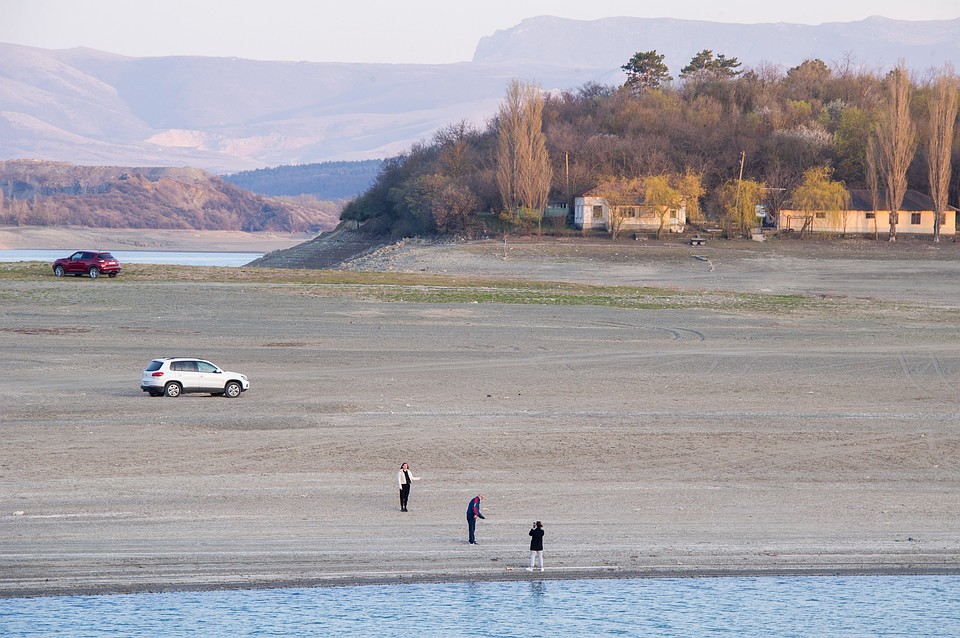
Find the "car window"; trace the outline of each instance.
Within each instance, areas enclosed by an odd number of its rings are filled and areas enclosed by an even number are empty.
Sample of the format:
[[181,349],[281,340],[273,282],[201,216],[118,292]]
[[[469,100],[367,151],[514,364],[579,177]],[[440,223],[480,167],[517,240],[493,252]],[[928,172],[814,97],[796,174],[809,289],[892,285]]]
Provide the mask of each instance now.
[[94,255],[92,254],[94,253],[84,252],[86,253],[82,253],[82,259],[92,259]]
[[195,363],[197,363],[198,371],[208,373],[216,372],[217,368],[212,364],[208,362],[203,361],[199,361]]
[[72,260],[79,260],[83,258],[83,253],[81,252],[77,252],[70,256],[71,261]]
[[114,259],[114,258],[111,253],[107,252],[102,252],[104,253],[99,253],[98,258],[104,260],[109,260]]
[[145,371],[151,372],[159,370],[162,366],[164,362],[154,360],[149,363]]
[[197,361],[177,361],[171,363],[171,369],[175,371],[179,371],[183,372],[187,371],[196,372],[197,370]]

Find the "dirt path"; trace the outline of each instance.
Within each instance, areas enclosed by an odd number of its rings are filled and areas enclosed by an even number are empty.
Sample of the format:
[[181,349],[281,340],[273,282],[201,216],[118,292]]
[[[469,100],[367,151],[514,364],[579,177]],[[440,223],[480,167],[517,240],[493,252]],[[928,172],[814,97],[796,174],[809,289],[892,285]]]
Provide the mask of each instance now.
[[[0,280],[0,595],[361,582],[525,577],[527,530],[535,518],[545,522],[547,577],[735,573],[871,573],[956,572],[960,563],[960,340],[957,306],[954,245],[912,259],[904,250],[885,262],[872,252],[823,251],[815,258],[767,248],[709,247],[713,273],[679,244],[650,259],[609,254],[608,248],[529,245],[498,256],[491,242],[438,248],[407,243],[369,258],[368,268],[518,277],[589,280],[605,272],[609,282],[699,286],[713,276],[742,282],[761,260],[767,289],[786,292],[860,264],[865,270],[847,280],[836,276],[812,304],[779,313],[720,310],[648,310],[576,306],[387,303],[332,296],[327,288],[312,285],[72,279]],[[138,389],[139,375],[149,358],[194,353],[251,376],[252,389],[237,400],[205,397],[149,398]],[[408,514],[398,511],[395,471],[405,460],[423,480],[414,485]],[[478,491],[487,495],[476,547],[466,544],[465,505]]]

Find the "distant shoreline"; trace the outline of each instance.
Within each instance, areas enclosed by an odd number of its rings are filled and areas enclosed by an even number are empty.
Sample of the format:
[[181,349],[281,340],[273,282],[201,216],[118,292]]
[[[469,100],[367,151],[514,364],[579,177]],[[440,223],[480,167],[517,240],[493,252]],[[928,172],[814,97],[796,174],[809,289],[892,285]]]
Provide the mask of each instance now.
[[369,586],[509,582],[521,582],[539,580],[612,580],[750,578],[846,577],[960,576],[960,565],[906,567],[902,566],[828,566],[777,568],[772,567],[713,569],[692,566],[688,569],[620,569],[615,567],[590,569],[564,568],[549,568],[544,572],[529,573],[519,565],[511,568],[492,568],[488,572],[448,573],[433,574],[422,572],[370,575],[357,574],[327,578],[284,579],[256,581],[195,583],[191,584],[163,583],[115,583],[58,588],[26,588],[22,591],[0,590],[0,599],[164,593],[238,591]]
[[253,233],[238,231],[161,230],[147,229],[119,229],[72,227],[22,227],[0,226],[0,249],[45,250],[75,250],[81,248],[94,248],[108,250],[142,250],[162,252],[239,252],[266,253],[291,247],[310,240],[317,236],[313,233]]

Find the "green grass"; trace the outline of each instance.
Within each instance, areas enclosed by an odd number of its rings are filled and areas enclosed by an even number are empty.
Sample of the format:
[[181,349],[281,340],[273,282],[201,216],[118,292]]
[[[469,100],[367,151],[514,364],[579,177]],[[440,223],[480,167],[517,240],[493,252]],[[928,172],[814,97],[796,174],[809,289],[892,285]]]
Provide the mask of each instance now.
[[[707,308],[717,310],[746,310],[763,313],[780,313],[841,305],[842,301],[799,296],[711,291],[686,291],[648,287],[608,286],[517,280],[497,280],[479,277],[414,273],[179,266],[134,265],[126,266],[119,278],[86,283],[101,286],[124,286],[134,284],[204,283],[253,285],[284,290],[298,289],[312,295],[349,297],[391,302],[443,304],[491,303],[560,306],[594,306],[645,309]],[[57,280],[47,264],[39,262],[0,263],[0,281],[31,281],[71,285],[73,277]]]

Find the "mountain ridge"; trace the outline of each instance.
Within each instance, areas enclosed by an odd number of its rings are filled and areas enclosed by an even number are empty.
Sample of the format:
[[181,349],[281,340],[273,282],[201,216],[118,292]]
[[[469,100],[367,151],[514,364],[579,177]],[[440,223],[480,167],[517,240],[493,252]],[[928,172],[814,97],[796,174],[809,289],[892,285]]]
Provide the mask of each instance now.
[[706,48],[738,58],[746,67],[767,63],[786,69],[814,56],[830,63],[858,64],[871,70],[896,63],[901,57],[918,74],[947,60],[960,69],[960,20],[913,22],[873,17],[858,22],[797,25],[786,23],[742,25],[660,18],[606,18],[587,22],[540,15],[481,39],[470,62],[434,65],[289,62],[188,56],[135,58],[84,47],[54,50],[0,43],[0,159],[41,159],[86,165],[195,166],[219,174],[273,166],[385,158],[402,153],[441,128],[464,120],[479,126],[494,116],[507,82],[515,78],[538,83],[547,90],[572,90],[588,82],[619,86],[625,79],[620,67],[636,51],[655,49],[664,54],[673,75],[698,51]]

